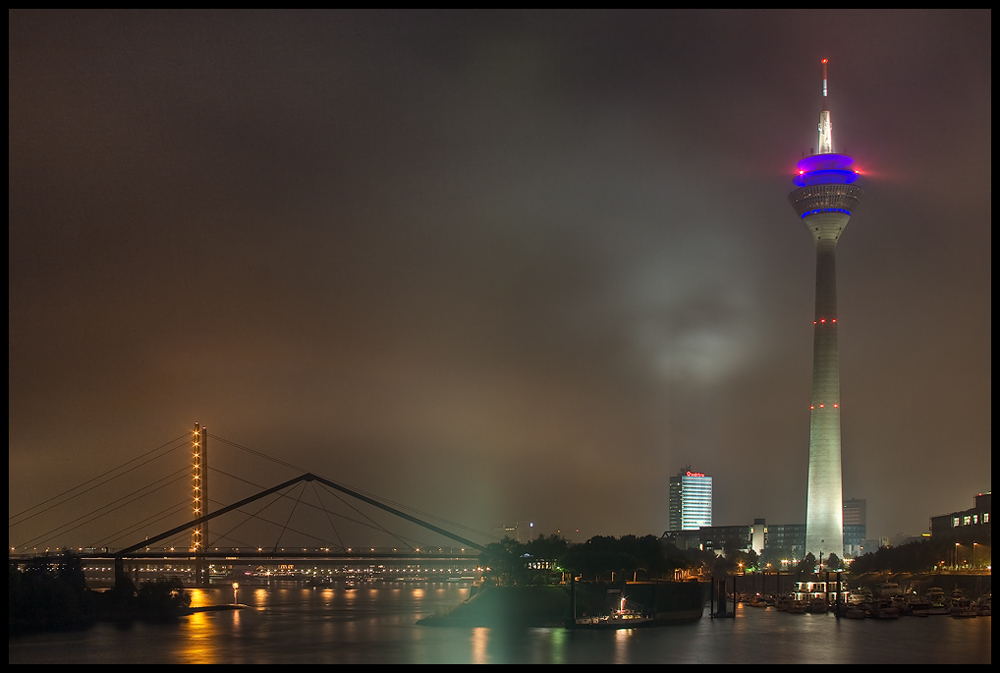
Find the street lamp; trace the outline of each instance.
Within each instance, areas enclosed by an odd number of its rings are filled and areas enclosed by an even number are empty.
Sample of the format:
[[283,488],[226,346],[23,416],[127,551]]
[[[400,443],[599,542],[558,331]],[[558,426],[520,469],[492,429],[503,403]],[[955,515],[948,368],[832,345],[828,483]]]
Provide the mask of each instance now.
[[239,586],[238,582],[233,582],[232,587],[233,587],[234,597],[234,605],[238,605],[238,592]]

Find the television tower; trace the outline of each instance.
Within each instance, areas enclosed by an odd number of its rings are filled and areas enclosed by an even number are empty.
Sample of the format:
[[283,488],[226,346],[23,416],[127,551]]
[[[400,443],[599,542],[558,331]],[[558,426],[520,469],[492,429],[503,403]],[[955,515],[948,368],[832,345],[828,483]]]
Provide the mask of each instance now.
[[835,254],[838,241],[864,191],[855,186],[859,174],[850,167],[854,159],[847,155],[834,153],[827,84],[827,59],[823,59],[822,106],[820,114],[818,152],[798,162],[794,183],[798,188],[789,195],[790,202],[813,238],[817,254],[813,374],[806,521],[806,550],[818,558],[834,554],[843,557],[843,522],[839,361],[838,347]]

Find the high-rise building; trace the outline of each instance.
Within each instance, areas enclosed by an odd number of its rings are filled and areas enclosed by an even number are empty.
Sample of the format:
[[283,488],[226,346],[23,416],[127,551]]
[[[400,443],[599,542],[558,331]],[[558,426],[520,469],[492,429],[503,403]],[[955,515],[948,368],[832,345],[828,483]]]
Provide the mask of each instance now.
[[753,523],[751,535],[751,548],[758,554],[762,553],[766,546],[766,538],[767,528],[765,519],[761,518],[756,518]]
[[844,548],[845,557],[852,558],[859,556],[864,552],[864,542],[867,536],[866,521],[866,500],[854,498],[843,500]]
[[843,558],[843,520],[841,446],[841,421],[835,255],[837,242],[864,193],[855,183],[859,174],[851,168],[854,160],[850,156],[834,153],[827,84],[827,60],[823,59],[822,109],[820,111],[818,152],[798,161],[794,183],[798,188],[789,195],[789,200],[814,240],[817,258],[814,333],[814,349],[806,521],[806,550],[817,557],[834,553]]
[[712,525],[712,477],[699,472],[693,472],[689,469],[685,469],[676,476],[670,478],[669,489],[669,506],[668,522],[670,531],[693,530]]
[[843,518],[844,525],[866,525],[866,499],[852,498],[854,499],[845,499],[843,502],[844,513]]

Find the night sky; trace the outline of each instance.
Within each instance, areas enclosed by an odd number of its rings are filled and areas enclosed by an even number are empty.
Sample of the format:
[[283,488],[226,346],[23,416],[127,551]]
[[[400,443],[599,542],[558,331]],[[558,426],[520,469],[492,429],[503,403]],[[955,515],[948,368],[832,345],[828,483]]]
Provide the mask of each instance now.
[[[485,531],[502,522],[529,521],[578,541],[596,534],[661,534],[667,527],[667,480],[685,466],[714,476],[716,524],[804,523],[811,375],[815,258],[812,240],[788,204],[795,162],[816,145],[822,58],[829,58],[834,149],[855,156],[866,194],[837,248],[845,497],[867,498],[869,537],[927,531],[928,517],[970,507],[974,493],[991,489],[991,16],[990,11],[322,12],[14,12],[9,12],[9,509],[11,515],[187,432],[200,420],[212,433],[341,482]],[[243,459],[216,442],[220,467],[267,486],[296,474]],[[33,522],[10,531],[12,545],[41,530]],[[183,451],[162,472],[184,468]]]

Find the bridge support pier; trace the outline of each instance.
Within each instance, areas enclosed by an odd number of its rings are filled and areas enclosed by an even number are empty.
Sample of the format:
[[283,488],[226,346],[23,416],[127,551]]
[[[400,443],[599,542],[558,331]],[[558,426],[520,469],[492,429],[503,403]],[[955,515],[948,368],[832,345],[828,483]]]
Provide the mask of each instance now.
[[209,565],[206,559],[202,557],[197,557],[194,559],[194,586],[199,587],[208,587],[210,583],[209,570]]

